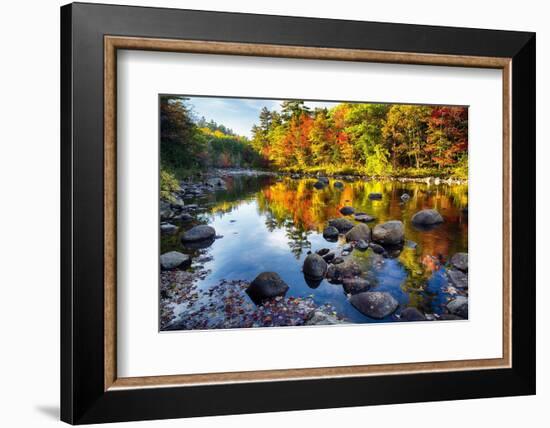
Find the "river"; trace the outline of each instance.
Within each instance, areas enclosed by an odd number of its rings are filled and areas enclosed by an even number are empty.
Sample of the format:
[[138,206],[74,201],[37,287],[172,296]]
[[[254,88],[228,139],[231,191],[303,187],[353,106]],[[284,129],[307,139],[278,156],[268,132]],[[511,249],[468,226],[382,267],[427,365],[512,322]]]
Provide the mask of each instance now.
[[[381,320],[371,318],[361,313],[350,304],[341,284],[332,284],[325,279],[320,283],[312,284],[303,277],[302,266],[307,254],[324,248],[338,252],[346,242],[342,235],[336,243],[325,240],[322,233],[329,219],[341,217],[340,208],[350,205],[357,212],[364,212],[376,218],[368,227],[391,220],[401,220],[405,228],[405,243],[402,249],[383,257],[370,250],[364,251],[355,250],[349,255],[376,278],[375,290],[388,292],[399,302],[400,308],[415,307],[424,314],[440,314],[445,312],[445,305],[457,291],[449,287],[446,272],[447,261],[453,254],[468,251],[468,188],[466,184],[431,184],[390,180],[341,180],[343,189],[334,185],[335,180],[331,179],[329,185],[322,189],[314,188],[315,179],[284,176],[242,174],[225,176],[225,187],[185,199],[185,205],[197,205],[192,222],[176,223],[180,229],[174,235],[161,235],[161,253],[174,250],[191,255],[194,260],[202,260],[200,267],[203,273],[196,281],[197,288],[204,291],[224,280],[252,281],[260,272],[275,271],[290,286],[286,296],[312,299],[318,305],[330,304],[342,319],[355,323],[392,322],[400,320],[394,314]],[[196,249],[186,248],[180,243],[181,234],[196,224],[207,224],[215,228],[218,238],[208,248]],[[411,222],[411,218],[418,210],[434,207],[445,218],[442,224],[430,230],[418,230]],[[185,310],[174,303],[174,313],[185,318]],[[369,198],[370,193],[381,193],[383,197],[379,200]],[[245,300],[248,306],[254,305],[246,295]],[[404,193],[411,197],[407,200],[401,200]]]

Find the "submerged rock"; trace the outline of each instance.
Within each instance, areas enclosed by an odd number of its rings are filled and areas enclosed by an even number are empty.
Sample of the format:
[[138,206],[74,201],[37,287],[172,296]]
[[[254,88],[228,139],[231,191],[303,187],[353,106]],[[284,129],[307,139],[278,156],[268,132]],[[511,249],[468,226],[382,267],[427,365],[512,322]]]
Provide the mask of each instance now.
[[324,183],[320,181],[316,181],[318,182],[315,182],[313,186],[317,189],[320,189],[318,190],[325,188],[327,184]]
[[280,296],[284,296],[290,287],[283,281],[277,273],[273,272],[262,272],[252,281],[246,290],[246,292],[255,303],[260,302],[263,300]]
[[344,233],[348,231],[354,227],[354,223],[349,220],[345,218],[335,218],[337,219],[333,219],[329,220],[329,226],[331,226],[337,229],[340,233]]
[[338,240],[339,232],[337,228],[332,226],[327,226],[323,231],[323,236],[326,240],[330,241],[334,241]]
[[375,226],[372,232],[372,239],[380,244],[387,245],[399,245],[403,243],[404,239],[404,227],[402,221],[393,220]]
[[162,270],[169,270],[179,268],[184,268],[188,267],[191,263],[191,256],[175,251],[171,251],[163,254],[160,257],[160,265]]
[[304,261],[303,268],[303,274],[312,279],[318,279],[323,278],[327,270],[327,264],[325,260],[318,254],[312,253],[307,256]]
[[412,307],[408,307],[402,310],[401,313],[401,320],[406,321],[426,321],[426,319],[425,315],[420,312],[417,308]]
[[368,242],[371,238],[371,233],[370,228],[365,224],[361,223],[354,226],[350,231],[346,233],[346,240],[349,242],[354,241],[358,241],[362,240]]
[[213,227],[206,225],[198,225],[185,232],[182,236],[181,240],[185,243],[190,242],[203,241],[210,240],[214,240],[216,235],[216,231]]
[[460,252],[453,255],[450,260],[450,264],[455,268],[461,271],[466,272],[468,271],[468,253]]
[[347,206],[345,206],[340,209],[340,213],[344,215],[350,215],[354,213],[355,211],[353,207]]
[[344,188],[344,184],[342,182],[338,181],[337,181],[335,182],[334,183],[334,187],[338,189],[340,189]]
[[440,213],[434,209],[424,209],[414,214],[411,220],[415,225],[426,226],[441,224],[444,220]]
[[397,309],[399,305],[396,299],[390,294],[386,292],[369,292],[371,291],[352,295],[349,299],[350,303],[363,314],[375,319],[382,319],[391,314]]
[[330,252],[331,251],[327,248],[323,248],[315,252],[318,254],[318,255],[323,256]]
[[467,320],[468,316],[468,298],[463,296],[458,296],[447,304],[447,308],[451,314],[456,315]]
[[408,193],[403,193],[400,198],[401,200],[401,201],[405,202],[409,200],[410,200],[410,195],[406,194]]

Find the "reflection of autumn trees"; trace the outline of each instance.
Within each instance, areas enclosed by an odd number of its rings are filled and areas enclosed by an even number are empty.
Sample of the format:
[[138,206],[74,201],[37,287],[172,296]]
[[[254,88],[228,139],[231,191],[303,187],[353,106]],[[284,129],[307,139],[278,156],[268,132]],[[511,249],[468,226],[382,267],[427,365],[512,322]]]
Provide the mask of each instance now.
[[[211,208],[211,212],[225,213],[231,210],[245,199],[256,198],[259,213],[266,215],[266,227],[270,230],[281,229],[285,230],[291,250],[298,256],[311,246],[307,236],[312,232],[321,232],[331,218],[340,217],[340,208],[347,205],[354,207],[357,212],[365,212],[376,217],[376,221],[368,226],[391,220],[401,220],[405,223],[406,239],[416,242],[418,246],[416,250],[407,250],[402,253],[399,259],[411,273],[425,271],[426,267],[421,264],[422,257],[427,256],[441,257],[443,261],[455,252],[462,251],[467,247],[467,234],[468,230],[467,217],[463,210],[468,204],[468,185],[442,186],[428,185],[424,183],[403,183],[395,181],[359,181],[345,184],[343,189],[339,190],[330,185],[320,190],[313,188],[314,180],[308,179],[294,180],[287,177],[279,181],[272,180],[263,182],[263,186],[255,187],[255,192],[246,191],[252,188],[233,182],[230,191],[231,197],[216,202]],[[413,213],[425,208],[435,208],[444,216],[445,222],[440,226],[430,231],[417,231],[410,222]],[[383,193],[383,200],[371,200],[368,195],[374,192]],[[408,193],[412,198],[404,204],[400,199],[403,193]]]

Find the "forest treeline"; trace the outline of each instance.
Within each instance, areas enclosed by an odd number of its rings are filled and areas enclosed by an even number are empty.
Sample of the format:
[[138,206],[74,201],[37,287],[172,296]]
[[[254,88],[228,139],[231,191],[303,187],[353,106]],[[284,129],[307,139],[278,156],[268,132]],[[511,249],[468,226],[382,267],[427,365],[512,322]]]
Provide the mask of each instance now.
[[283,101],[280,113],[263,108],[259,116],[259,124],[254,126],[251,143],[255,150],[277,168],[291,171],[362,174],[366,175],[387,176],[397,175],[422,176],[426,175],[467,177],[468,123],[467,108],[438,106],[352,103],[341,103],[331,109],[319,108],[312,111],[301,101]]
[[262,108],[257,123],[252,129],[252,139],[237,135],[231,129],[204,118],[195,119],[186,98],[178,96],[162,96],[160,100],[161,180],[165,187],[192,171],[214,167],[241,167],[268,168],[291,172],[321,172],[327,174],[353,174],[383,176],[451,176],[467,179],[468,151],[468,110],[463,107],[386,104],[341,103],[330,109],[324,108],[309,109],[301,100],[282,101],[280,112]]

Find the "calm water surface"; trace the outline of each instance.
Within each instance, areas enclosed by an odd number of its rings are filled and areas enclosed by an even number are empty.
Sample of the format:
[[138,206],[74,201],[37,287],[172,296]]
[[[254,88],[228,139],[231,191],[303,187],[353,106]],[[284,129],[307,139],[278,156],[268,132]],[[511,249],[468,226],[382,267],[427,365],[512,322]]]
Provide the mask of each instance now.
[[[203,289],[207,289],[219,281],[236,279],[251,281],[262,271],[276,271],[290,287],[287,296],[302,297],[311,296],[317,304],[331,303],[341,315],[353,322],[379,322],[360,313],[349,303],[341,285],[324,280],[314,289],[307,284],[301,270],[306,253],[324,248],[336,249],[344,244],[343,240],[332,243],[323,239],[322,232],[329,219],[342,216],[338,210],[344,206],[353,206],[357,212],[363,212],[377,217],[368,227],[390,220],[400,220],[404,223],[406,244],[397,258],[382,258],[369,250],[365,252],[354,250],[352,256],[375,275],[378,284],[372,290],[389,292],[398,300],[402,308],[409,306],[417,307],[424,313],[442,313],[442,305],[450,296],[446,295],[445,261],[455,253],[468,251],[467,185],[432,185],[391,181],[344,181],[344,189],[333,187],[334,179],[326,189],[318,190],[312,187],[316,180],[268,177],[234,176],[227,179],[227,189],[194,200],[202,211],[197,217],[197,222],[184,225],[178,235],[161,238],[161,252],[176,250],[190,254],[194,257],[209,256],[204,267],[212,272],[198,284]],[[180,243],[180,233],[199,223],[210,224],[222,238],[215,241],[209,248],[198,250],[185,249]],[[431,231],[419,231],[413,227],[410,220],[413,214],[422,208],[436,208],[446,221]],[[367,197],[372,191],[384,194],[382,200],[371,200]],[[412,198],[404,204],[400,198],[403,193],[408,193]],[[392,321],[391,316],[381,322]]]

